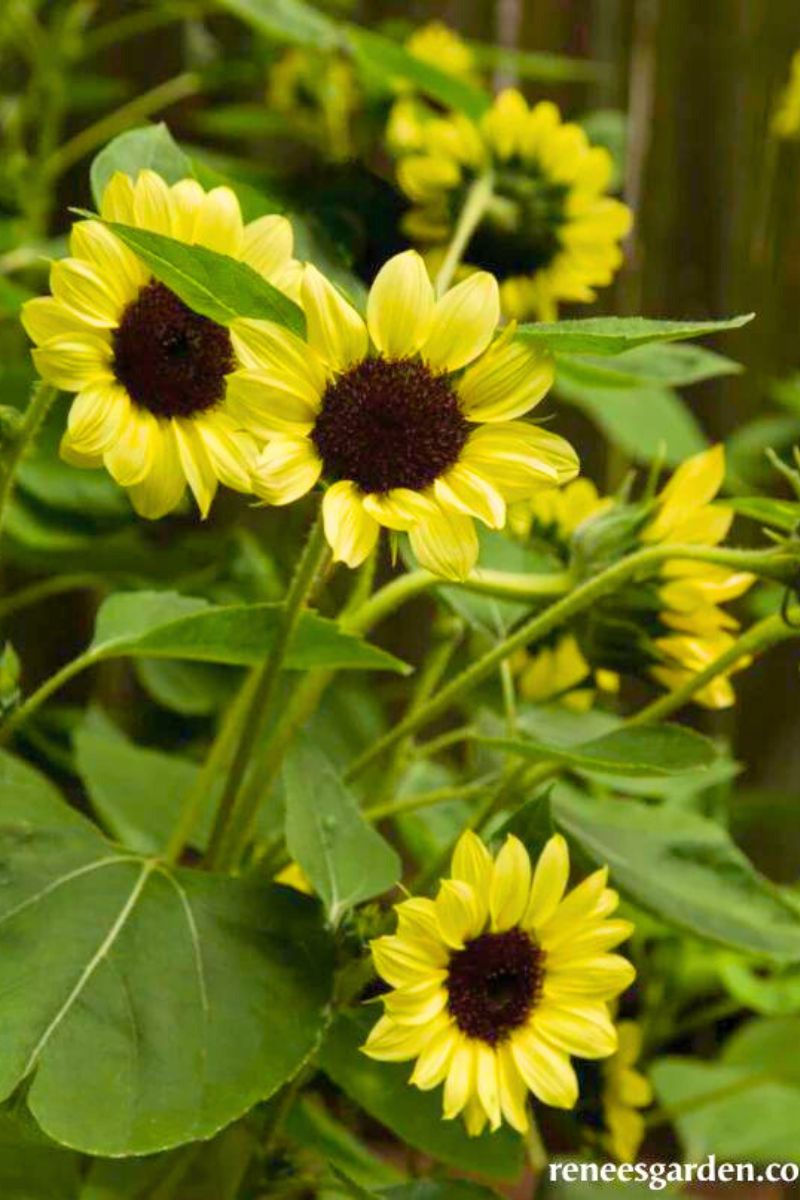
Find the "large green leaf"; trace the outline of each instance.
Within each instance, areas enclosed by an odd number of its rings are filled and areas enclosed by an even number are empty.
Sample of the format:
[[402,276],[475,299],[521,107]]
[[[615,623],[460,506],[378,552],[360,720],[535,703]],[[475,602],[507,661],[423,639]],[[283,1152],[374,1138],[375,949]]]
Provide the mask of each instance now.
[[558,396],[581,410],[599,427],[609,440],[637,462],[649,462],[663,454],[668,465],[677,465],[686,458],[704,449],[708,443],[694,415],[678,394],[670,389],[655,385],[633,387],[601,386],[586,382],[565,369],[559,373],[556,388]]
[[22,795],[14,787],[0,791],[0,1028],[0,1098],[6,1098],[26,1080],[28,1107],[43,1130],[58,1142],[89,1153],[112,1156],[146,1154],[210,1136],[268,1096],[300,1068],[321,1033],[332,982],[332,947],[320,926],[317,904],[286,889],[272,889],[252,882],[177,869],[116,850],[80,815],[45,793]]
[[115,172],[122,172],[135,178],[141,170],[150,168],[171,185],[194,174],[191,161],[174,140],[164,123],[125,131],[112,140],[93,160],[90,173],[93,198],[99,208],[105,188]]
[[725,1161],[762,1163],[795,1161],[800,1143],[800,1088],[764,1077],[764,1070],[756,1066],[738,1066],[671,1057],[658,1060],[651,1069],[651,1076],[661,1104],[676,1113],[675,1122],[681,1137],[685,1159],[698,1162],[713,1154]]
[[197,244],[191,245],[162,234],[115,222],[107,222],[108,227],[147,265],[155,277],[168,287],[193,310],[222,325],[229,325],[237,318],[252,318],[275,322],[302,336],[305,332],[305,319],[301,308],[292,300],[246,263]]
[[702,337],[740,327],[753,320],[753,313],[712,321],[659,320],[642,317],[600,317],[566,320],[553,323],[524,324],[519,327],[517,335],[526,341],[544,345],[559,354],[582,354],[615,355],[649,343],[675,341]]
[[[282,609],[280,604],[214,606],[199,598],[188,597],[172,592],[143,592],[117,593],[106,600],[98,612],[94,635],[85,657],[92,662],[122,656],[169,658],[253,666],[263,661],[272,645]],[[335,622],[304,612],[286,658],[287,669],[322,667],[406,671],[404,665],[387,653],[341,631]]]
[[377,1010],[372,1008],[355,1014],[343,1014],[335,1021],[322,1046],[319,1059],[322,1070],[368,1113],[412,1146],[440,1160],[463,1170],[495,1179],[516,1179],[522,1167],[522,1142],[507,1129],[494,1134],[486,1133],[479,1138],[470,1138],[459,1121],[443,1121],[441,1091],[422,1092],[408,1085],[411,1064],[386,1064],[373,1061],[359,1051],[378,1016]]
[[655,342],[625,352],[617,356],[612,364],[601,356],[567,356],[558,360],[559,370],[567,376],[601,387],[639,387],[643,384],[680,387],[715,377],[740,373],[743,369],[739,363],[699,345]]
[[529,738],[480,738],[481,742],[506,752],[539,761],[550,760],[582,772],[651,777],[666,776],[701,770],[711,765],[717,757],[716,747],[708,739],[684,727],[669,725],[644,725],[621,728],[598,738],[569,748]]
[[300,865],[325,905],[330,922],[335,925],[348,909],[363,901],[386,892],[396,884],[402,872],[400,859],[394,850],[362,817],[356,801],[325,754],[308,739],[301,738],[292,747],[283,769],[287,846],[292,859]]
[[648,805],[632,800],[589,798],[573,788],[561,784],[553,790],[552,806],[555,823],[600,864],[609,864],[615,884],[641,906],[660,917],[699,936],[779,962],[800,962],[800,913],[756,870],[719,825],[688,811]]
[[725,503],[736,512],[765,526],[777,529],[787,533],[792,533],[800,527],[800,502],[760,496],[745,496],[741,497],[726,498]]

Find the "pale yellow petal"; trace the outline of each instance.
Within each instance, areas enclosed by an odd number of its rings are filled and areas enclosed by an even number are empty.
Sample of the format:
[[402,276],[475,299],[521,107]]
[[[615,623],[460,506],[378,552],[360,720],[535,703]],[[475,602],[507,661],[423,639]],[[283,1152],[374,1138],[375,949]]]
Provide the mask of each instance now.
[[535,1031],[565,1053],[588,1059],[604,1058],[614,1053],[617,1047],[617,1034],[606,1005],[600,1002],[575,1001],[561,1006],[550,1003],[538,1005],[532,1014],[531,1023]]
[[501,1123],[500,1091],[499,1086],[497,1056],[494,1048],[486,1043],[478,1041],[475,1046],[475,1073],[477,1094],[492,1130],[497,1130]]
[[543,989],[544,999],[563,1004],[565,999],[577,996],[607,1001],[618,995],[628,987],[635,977],[635,969],[626,959],[614,954],[602,954],[597,956],[573,960],[564,965],[552,965],[546,971]]
[[258,370],[240,370],[228,376],[226,382],[226,408],[248,431],[267,440],[274,434],[306,435],[312,431],[320,401],[310,389],[303,387],[294,376],[274,376]]
[[428,1024],[444,1010],[448,1001],[447,991],[438,980],[426,980],[415,985],[396,989],[388,994],[384,999],[386,1013],[399,1023],[405,1025]]
[[576,476],[580,465],[574,450],[566,440],[541,427],[518,421],[509,421],[479,426],[470,435],[462,453],[462,463],[488,478],[508,501],[526,500],[544,487],[567,482]]
[[453,1024],[448,1024],[429,1040],[421,1050],[409,1082],[421,1090],[430,1090],[442,1083],[448,1074],[453,1054],[460,1041],[458,1032]]
[[374,1027],[361,1050],[368,1056],[379,1061],[399,1062],[414,1058],[419,1054],[432,1036],[432,1031],[424,1026],[400,1026],[388,1017],[383,1016]]
[[395,910],[398,922],[398,934],[405,937],[411,936],[430,940],[437,942],[440,938],[436,908],[434,901],[425,897],[412,897],[397,905]]
[[446,1120],[454,1119],[462,1112],[471,1096],[475,1094],[475,1056],[473,1044],[463,1038],[453,1052],[445,1084],[443,1100],[443,1115]]
[[555,373],[553,357],[546,352],[526,344],[519,339],[511,339],[495,349],[490,349],[480,360],[469,367],[459,382],[457,389],[465,415],[470,421],[483,422],[507,421],[523,415],[536,406],[551,388]]
[[134,185],[133,208],[134,223],[140,228],[172,237],[175,232],[173,217],[173,204],[169,188],[161,176],[149,169],[143,169],[139,173]]
[[244,367],[263,371],[271,378],[284,378],[287,384],[310,399],[314,396],[318,402],[325,390],[328,379],[325,366],[307,343],[287,330],[270,322],[239,318],[230,325],[230,332],[236,354]]
[[340,481],[328,488],[323,498],[322,511],[326,538],[332,550],[334,561],[343,562],[352,568],[359,566],[368,556],[376,544],[379,532],[379,524],[365,509],[360,491],[352,481]]
[[480,520],[491,529],[499,529],[504,526],[506,517],[506,504],[502,495],[484,476],[463,463],[458,463],[434,482],[433,489],[436,498],[443,509],[449,508]]
[[100,214],[104,220],[129,225],[134,224],[134,187],[130,176],[123,172],[117,171],[113,175],[104,189],[100,207]]
[[197,217],[205,197],[204,190],[198,181],[194,179],[187,178],[179,181],[171,187],[172,215],[173,236],[191,244],[195,242],[195,228]]
[[489,345],[498,323],[500,314],[498,285],[494,277],[487,272],[478,271],[474,273],[451,289],[437,301],[431,318],[430,331],[421,348],[421,356],[433,369],[450,372],[455,371],[476,359]]
[[365,358],[368,348],[368,340],[366,327],[362,318],[337,290],[313,265],[309,264],[305,269],[302,286],[302,303],[306,315],[308,342],[318,355],[332,370],[341,371]]
[[106,468],[118,484],[124,487],[130,487],[141,482],[149,473],[155,456],[160,436],[156,418],[146,410],[130,406],[127,419],[121,425],[112,444],[105,451],[103,457]]
[[490,889],[489,903],[493,931],[505,931],[520,923],[526,909],[530,890],[531,872],[530,860],[527,851],[521,841],[513,835],[508,835],[495,861]]
[[539,1037],[530,1027],[524,1027],[512,1036],[510,1046],[515,1063],[526,1085],[540,1101],[554,1107],[568,1109],[574,1107],[578,1097],[578,1082],[567,1055]]
[[244,237],[244,231],[239,202],[234,192],[229,187],[216,187],[206,194],[196,213],[193,234],[193,241],[216,252],[237,258],[241,255]]
[[516,1065],[510,1045],[506,1041],[496,1047],[499,1091],[502,1114],[510,1126],[524,1135],[529,1128],[529,1118],[527,1104],[528,1089]]
[[193,422],[189,420],[177,420],[172,423],[180,462],[190,488],[203,518],[207,516],[218,486],[218,479],[206,447]]
[[277,436],[268,442],[257,459],[253,469],[253,489],[257,495],[271,504],[279,506],[288,504],[304,495],[314,487],[321,474],[322,464],[315,451],[313,445],[306,437]]
[[437,947],[410,939],[393,936],[383,936],[371,941],[370,948],[376,970],[381,977],[394,987],[404,987],[435,980],[441,982],[445,979],[444,967],[447,961],[447,952],[443,943]]
[[97,334],[87,333],[74,333],[49,339],[45,344],[32,351],[32,357],[37,370],[42,377],[57,387],[66,391],[79,391],[94,383],[110,383],[115,381],[111,368],[112,350],[110,342]]
[[472,887],[460,880],[449,879],[442,881],[436,900],[437,915],[440,932],[445,943],[453,949],[462,949],[466,942],[476,937],[482,931],[485,919],[485,902],[481,902]]
[[137,513],[145,519],[158,519],[170,512],[179,504],[185,492],[186,479],[179,459],[172,421],[159,422],[160,436],[156,439],[154,453],[149,472],[141,482],[132,486],[129,491],[130,498]]
[[252,491],[252,473],[256,457],[256,444],[249,432],[241,430],[227,412],[215,412],[195,421],[196,428],[201,437],[217,478],[226,486],[237,491],[247,493]]
[[30,339],[39,346],[53,338],[70,335],[74,333],[92,333],[92,326],[79,314],[51,296],[43,296],[26,301],[22,307],[20,315],[21,322]]
[[441,508],[418,522],[409,532],[412,550],[420,565],[445,578],[458,581],[466,578],[474,566],[478,556],[478,539],[472,519],[465,515]]
[[50,284],[53,295],[65,305],[79,314],[88,324],[104,329],[113,329],[118,323],[124,304],[108,285],[95,266],[83,259],[67,258],[53,263],[50,274]]
[[482,840],[471,830],[466,830],[459,838],[452,857],[451,870],[452,877],[469,885],[477,895],[488,898],[494,867],[492,857]]
[[529,901],[523,921],[526,928],[538,930],[555,912],[564,894],[569,876],[569,854],[566,841],[561,834],[555,834],[547,842],[538,860],[534,871]]
[[100,383],[87,386],[75,397],[68,414],[66,438],[72,450],[81,454],[93,456],[100,455],[110,448],[128,423],[131,412],[131,403],[123,388],[115,383]]
[[419,350],[429,333],[434,307],[434,291],[424,261],[416,251],[410,250],[392,257],[379,271],[370,289],[367,307],[367,322],[372,342],[387,358],[411,357]]
[[588,919],[597,901],[605,889],[608,876],[608,868],[601,868],[589,876],[567,894],[551,917],[540,926],[542,937],[556,938],[569,931],[580,932],[581,927]]
[[91,264],[109,292],[122,308],[135,299],[139,291],[149,281],[150,273],[133,252],[110,230],[99,221],[81,221],[73,227],[70,237],[70,248],[74,257],[87,260]]
[[408,488],[394,488],[386,492],[364,494],[363,501],[365,511],[386,528],[398,531],[408,531],[419,521],[424,519],[436,512],[436,507],[430,499],[420,493]]
[[576,931],[566,926],[554,933],[544,932],[541,936],[541,943],[548,956],[548,962],[554,965],[565,963],[575,958],[585,957],[600,953],[613,948],[629,938],[635,929],[632,922],[626,920],[619,919],[611,921],[601,921]]
[[242,259],[261,275],[269,278],[287,265],[292,257],[294,238],[292,227],[287,218],[274,214],[269,214],[245,225],[242,252]]

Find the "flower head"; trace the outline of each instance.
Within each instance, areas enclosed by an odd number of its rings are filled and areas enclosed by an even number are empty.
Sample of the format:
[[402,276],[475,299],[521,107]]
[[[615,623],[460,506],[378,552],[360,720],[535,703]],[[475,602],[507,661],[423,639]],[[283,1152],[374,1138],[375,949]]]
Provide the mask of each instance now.
[[[668,560],[662,568],[658,595],[660,606],[659,619],[664,629],[652,641],[660,660],[651,666],[650,675],[668,689],[676,688],[719,656],[733,643],[732,631],[739,627],[737,620],[720,605],[744,594],[754,583],[754,575],[712,564],[682,560]],[[718,445],[687,460],[676,471],[658,497],[655,514],[641,534],[644,543],[670,542],[716,546],[726,538],[734,516],[732,509],[713,502],[725,477],[724,447]],[[727,672],[718,676],[694,698],[709,708],[730,707],[735,699]],[[747,664],[740,660],[739,669]]]
[[478,175],[491,172],[494,194],[466,252],[470,265],[493,271],[500,280],[503,311],[515,319],[535,315],[540,319],[554,319],[559,302],[592,302],[596,297],[595,288],[609,284],[623,260],[619,242],[631,229],[630,209],[607,194],[612,174],[612,159],[604,148],[591,145],[579,125],[562,122],[558,109],[548,101],[530,108],[519,92],[510,88],[498,96],[477,125],[460,113],[425,121],[418,144],[399,158],[398,181],[415,206],[405,220],[409,236],[435,248],[447,242],[468,189]]
[[632,924],[608,917],[617,906],[617,894],[606,886],[607,870],[598,870],[565,896],[570,863],[565,840],[558,834],[547,843],[534,869],[522,842],[510,835],[495,860],[475,833],[463,834],[453,856],[452,877],[443,881],[436,899],[413,898],[397,904],[398,932],[371,942],[376,971],[393,989],[383,997],[385,1010],[363,1048],[370,1057],[385,1061],[417,1060],[410,1082],[425,1091],[444,1083],[443,1107],[445,1120],[462,1115],[470,1134],[479,1135],[488,1123],[495,1130],[504,1120],[522,1133],[528,1129],[527,1093],[547,1104],[570,1109],[578,1099],[578,1085],[570,1055],[599,1060],[615,1052],[618,1042],[607,1004],[633,981],[634,969],[623,957],[608,952],[631,934]]
[[635,1069],[641,1055],[642,1043],[642,1028],[634,1021],[624,1020],[617,1023],[618,1050],[602,1064],[602,1098],[603,1118],[606,1131],[605,1140],[611,1153],[621,1162],[631,1162],[635,1159],[645,1133],[645,1120],[640,1110],[652,1104],[653,1095],[651,1083],[641,1072]]
[[[64,459],[81,467],[105,467],[119,484],[128,489],[134,507],[143,517],[158,518],[178,505],[188,483],[205,517],[219,482],[240,491],[251,491],[251,465],[257,449],[241,402],[233,413],[226,396],[228,378],[241,364],[230,330],[192,311],[169,288],[154,279],[146,266],[101,221],[87,220],[74,225],[70,241],[71,256],[53,264],[50,279],[52,295],[28,301],[22,312],[23,325],[37,347],[32,354],[40,375],[60,389],[76,393],[61,448]],[[290,291],[300,266],[292,257],[292,228],[283,216],[266,216],[244,226],[235,193],[222,186],[206,192],[196,180],[186,179],[170,187],[154,171],[142,170],[135,181],[118,172],[107,185],[101,203],[101,217],[204,246],[242,260],[282,289]]]
[[478,549],[474,518],[495,529],[505,525],[506,504],[574,477],[578,461],[572,447],[557,435],[519,419],[541,400],[553,380],[552,358],[514,338],[512,328],[493,340],[499,317],[497,284],[487,273],[477,273],[436,300],[425,266],[417,252],[409,251],[392,258],[380,271],[369,292],[366,321],[312,265],[305,269],[301,292],[308,328],[307,344],[284,329],[257,322],[237,321],[233,342],[248,365],[229,380],[228,399],[260,408],[259,433],[269,439],[255,467],[254,490],[270,504],[286,505],[309,491],[321,477],[328,485],[323,501],[324,528],[335,559],[357,567],[373,549],[381,527],[408,532],[416,558],[433,572],[454,579],[466,576],[476,561]]
[[[435,20],[415,29],[405,43],[405,48],[412,56],[465,83],[478,84],[473,52],[456,31],[440,21]],[[426,97],[413,92],[407,80],[401,80],[396,86],[401,95],[392,105],[386,128],[386,141],[393,154],[403,154],[424,149],[424,127],[427,121],[440,114],[441,109]]]

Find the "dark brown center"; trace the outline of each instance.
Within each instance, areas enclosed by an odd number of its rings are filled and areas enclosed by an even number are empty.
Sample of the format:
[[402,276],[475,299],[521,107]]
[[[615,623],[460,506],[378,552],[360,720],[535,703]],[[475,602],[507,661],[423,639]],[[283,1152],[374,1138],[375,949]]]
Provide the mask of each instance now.
[[467,943],[464,949],[451,954],[447,983],[449,1009],[461,1031],[470,1037],[479,1039],[493,1046],[505,1040],[510,1033],[524,1023],[539,997],[543,980],[544,953],[523,930],[516,928],[500,933],[486,933]]
[[470,430],[447,376],[433,373],[424,363],[414,359],[390,360],[378,357],[364,360],[328,384],[311,438],[322,460],[326,477],[333,480],[353,480],[365,493],[379,493],[401,487],[422,491],[457,461]]
[[225,390],[225,378],[236,366],[229,331],[213,321],[194,312],[161,282],[150,282],[124,311],[119,325],[113,335],[113,371],[135,404],[159,417],[190,417],[211,408],[222,400]]

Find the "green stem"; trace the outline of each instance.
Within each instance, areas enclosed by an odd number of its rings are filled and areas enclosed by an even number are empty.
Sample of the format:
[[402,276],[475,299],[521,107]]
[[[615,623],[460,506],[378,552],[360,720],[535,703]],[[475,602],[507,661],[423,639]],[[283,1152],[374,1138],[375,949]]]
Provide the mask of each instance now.
[[202,16],[203,6],[196,4],[183,6],[167,7],[160,10],[147,9],[131,13],[88,32],[85,37],[81,57],[85,59],[93,58],[102,50],[165,25]]
[[5,453],[1,468],[0,485],[0,534],[2,532],[14,486],[18,468],[26,452],[38,433],[57,394],[57,389],[48,384],[40,382],[35,387],[30,401],[19,426],[15,431],[11,442]]
[[671,545],[666,544],[644,548],[613,564],[599,574],[578,585],[544,611],[535,615],[462,672],[425,705],[399,722],[391,731],[378,740],[351,764],[346,777],[352,778],[396,743],[441,714],[491,674],[515,650],[532,645],[588,607],[636,577],[650,575],[665,560],[710,562],[773,577],[781,570],[797,569],[795,557],[778,551],[754,552],[688,545]]
[[483,793],[496,779],[495,774],[485,776],[468,784],[446,786],[425,792],[403,796],[384,803],[377,803],[363,810],[364,817],[373,822],[389,819],[410,812],[432,807],[455,800],[469,800]]
[[328,554],[321,514],[318,513],[285,598],[281,620],[272,648],[264,665],[257,669],[256,678],[236,749],[220,802],[207,856],[208,865],[215,869],[228,869],[235,863],[249,836],[263,788],[242,798],[247,801],[238,806],[237,801],[252,756],[274,703],[285,656],[318,575]]
[[486,210],[493,193],[494,180],[491,172],[486,172],[475,180],[468,191],[451,240],[435,281],[436,296],[441,296],[449,287],[466,249]]
[[137,124],[150,115],[201,91],[202,81],[196,73],[185,72],[155,87],[132,100],[115,111],[82,130],[55,150],[43,165],[43,174],[50,180],[56,179],[71,167],[123,130]]
[[92,654],[87,652],[68,663],[45,681],[8,717],[0,730],[0,746],[5,746],[16,731],[52,695],[88,667],[100,660]]

